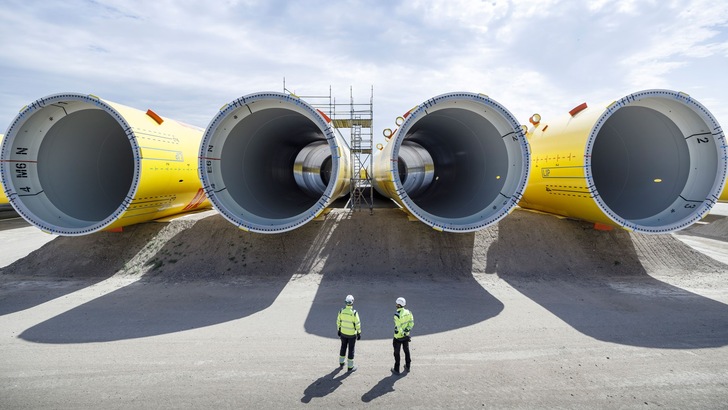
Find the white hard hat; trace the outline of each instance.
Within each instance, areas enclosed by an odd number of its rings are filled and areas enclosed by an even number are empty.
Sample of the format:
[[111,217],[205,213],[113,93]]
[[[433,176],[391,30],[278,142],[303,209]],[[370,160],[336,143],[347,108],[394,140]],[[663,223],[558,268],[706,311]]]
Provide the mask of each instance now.
[[347,295],[345,299],[345,302],[348,304],[353,304],[354,300],[354,299],[353,295]]
[[396,304],[400,305],[401,306],[406,306],[406,302],[405,298],[401,297],[398,297],[396,300]]

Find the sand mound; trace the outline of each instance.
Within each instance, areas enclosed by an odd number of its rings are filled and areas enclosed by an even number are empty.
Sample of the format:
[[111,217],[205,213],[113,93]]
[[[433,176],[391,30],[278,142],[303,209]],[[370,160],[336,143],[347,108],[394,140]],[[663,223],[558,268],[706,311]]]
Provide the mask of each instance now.
[[59,237],[0,271],[4,275],[27,277],[47,276],[60,277],[107,277],[115,275],[143,275],[147,279],[175,281],[226,279],[240,281],[326,273],[328,278],[347,277],[381,277],[466,278],[481,274],[496,274],[505,277],[539,280],[555,277],[576,278],[610,275],[620,276],[650,273],[670,274],[727,272],[728,267],[692,249],[670,235],[639,235],[616,229],[606,232],[593,230],[591,224],[521,210],[517,210],[497,225],[475,233],[461,234],[437,232],[418,222],[410,222],[401,211],[394,209],[377,209],[374,214],[335,209],[322,221],[314,221],[299,229],[278,235],[253,234],[239,230],[213,211],[162,223],[149,223],[128,227],[121,233],[103,232],[81,237]]
[[681,234],[685,234],[704,237],[728,242],[728,217],[726,217],[715,215],[708,215],[702,222],[693,225],[680,232]]

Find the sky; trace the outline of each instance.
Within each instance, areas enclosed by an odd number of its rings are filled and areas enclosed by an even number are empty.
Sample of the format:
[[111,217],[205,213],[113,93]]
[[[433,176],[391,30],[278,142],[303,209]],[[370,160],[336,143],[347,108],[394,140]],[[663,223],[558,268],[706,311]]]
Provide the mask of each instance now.
[[516,0],[298,1],[264,0],[169,1],[100,0],[0,0],[0,134],[4,132],[22,107],[39,98],[61,92],[91,93],[104,99],[205,128],[223,105],[243,95],[264,91],[283,91],[283,78],[287,89],[300,95],[328,95],[330,89],[337,102],[349,102],[351,92],[356,102],[367,103],[373,86],[375,143],[385,128],[395,128],[395,118],[428,99],[444,93],[460,91],[484,93],[507,108],[524,125],[536,111],[545,119],[563,115],[581,102],[603,105],[637,91],[658,88],[683,91],[706,106],[725,128],[728,123],[728,3],[724,0],[593,0]]

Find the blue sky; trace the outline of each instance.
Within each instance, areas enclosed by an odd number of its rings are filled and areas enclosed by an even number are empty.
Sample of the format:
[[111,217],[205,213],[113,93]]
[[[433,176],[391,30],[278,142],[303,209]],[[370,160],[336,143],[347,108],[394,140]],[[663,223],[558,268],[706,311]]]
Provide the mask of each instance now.
[[536,111],[546,119],[563,114],[580,103],[604,104],[641,89],[662,88],[684,91],[703,103],[726,128],[728,121],[728,4],[725,0],[665,1],[454,0],[364,1],[298,1],[262,0],[190,1],[74,0],[56,1],[0,0],[0,129],[5,130],[21,107],[43,96],[60,92],[90,93],[115,102],[145,110],[149,108],[164,116],[205,128],[221,106],[242,95],[260,91],[282,91],[284,76],[289,89],[303,95],[328,93],[329,85],[338,102],[348,101],[350,85],[357,100],[366,101],[374,85],[375,136],[394,123],[394,118],[429,98],[446,92],[467,91],[485,93],[509,109],[522,124]]

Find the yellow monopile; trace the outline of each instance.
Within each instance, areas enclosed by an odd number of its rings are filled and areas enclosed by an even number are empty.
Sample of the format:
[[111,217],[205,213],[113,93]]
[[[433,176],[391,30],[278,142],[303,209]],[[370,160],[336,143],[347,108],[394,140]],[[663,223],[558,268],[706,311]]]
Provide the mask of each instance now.
[[[8,197],[6,195],[2,184],[0,179],[0,205],[5,205],[9,203]],[[0,146],[2,146],[2,143],[4,136],[3,134],[0,134]]]
[[667,233],[684,228],[701,219],[715,204],[725,183],[727,155],[725,137],[718,123],[705,107],[684,93],[666,90],[647,90],[632,94],[610,104],[591,108],[585,103],[573,109],[568,116],[552,121],[543,121],[537,113],[530,119],[533,126],[527,134],[532,153],[531,172],[527,188],[519,205],[522,207],[645,233]]
[[300,227],[324,213],[333,201],[349,192],[352,171],[349,150],[343,138],[335,133],[329,117],[295,95],[276,92],[259,92],[240,97],[223,106],[206,129],[199,151],[200,180],[215,209],[236,226],[245,231],[273,234],[289,231]]
[[47,232],[70,236],[87,234],[101,230],[117,228],[210,206],[197,175],[197,154],[202,135],[201,129],[162,117],[150,110],[145,112],[101,99],[95,96],[72,93],[63,93],[42,98],[23,108],[13,121],[6,135],[1,151],[2,181],[10,201],[17,212],[32,224]]
[[438,231],[459,232],[472,232],[494,224],[512,211],[523,192],[528,177],[529,151],[523,129],[508,110],[487,96],[468,92],[454,92],[431,98],[397,119],[398,130],[384,130],[388,141],[374,156],[374,185],[378,192],[390,198],[409,214]]

